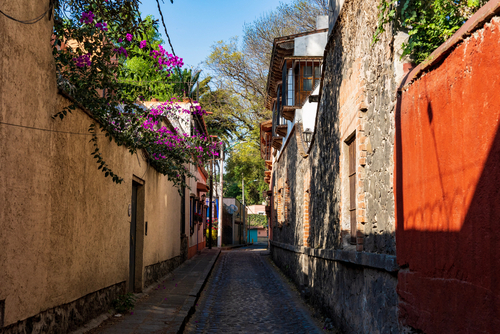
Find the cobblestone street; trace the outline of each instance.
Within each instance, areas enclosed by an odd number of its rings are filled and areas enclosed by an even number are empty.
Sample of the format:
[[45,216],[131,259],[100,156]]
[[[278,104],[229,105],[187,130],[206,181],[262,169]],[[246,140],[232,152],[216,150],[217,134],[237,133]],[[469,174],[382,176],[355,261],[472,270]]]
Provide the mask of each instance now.
[[222,252],[209,280],[198,302],[195,312],[186,326],[185,333],[323,333],[310,315],[307,308],[300,299],[297,293],[291,290],[289,284],[277,273],[276,269],[270,262],[268,252],[261,248],[250,247],[245,249]]

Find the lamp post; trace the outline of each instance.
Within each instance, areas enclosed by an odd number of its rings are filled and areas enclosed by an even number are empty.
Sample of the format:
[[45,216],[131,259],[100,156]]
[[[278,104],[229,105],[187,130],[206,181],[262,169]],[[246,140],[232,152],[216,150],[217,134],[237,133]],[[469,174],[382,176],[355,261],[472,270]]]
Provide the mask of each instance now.
[[[241,213],[243,225],[243,229],[244,229],[245,223],[246,214],[245,205],[244,188],[244,182],[243,173],[242,175],[242,211]],[[243,233],[240,233],[240,244],[242,243],[241,240],[241,234]],[[248,230],[247,233],[248,235]]]

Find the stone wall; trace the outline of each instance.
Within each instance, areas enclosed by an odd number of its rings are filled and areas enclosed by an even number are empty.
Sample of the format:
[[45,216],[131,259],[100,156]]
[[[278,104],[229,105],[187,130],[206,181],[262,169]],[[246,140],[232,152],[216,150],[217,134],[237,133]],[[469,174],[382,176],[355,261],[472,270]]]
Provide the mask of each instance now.
[[[395,263],[395,229],[393,183],[396,83],[392,33],[390,26],[378,43],[371,45],[377,22],[377,1],[346,0],[326,47],[323,68],[324,76],[314,138],[310,150],[303,147],[301,123],[295,124],[284,148],[278,155],[273,165],[272,187],[273,191],[273,222],[279,221],[281,209],[285,218],[282,224],[273,223],[272,257],[279,267],[291,277],[295,283],[308,291],[308,299],[346,333],[387,333],[400,331],[397,314],[397,273],[399,269]],[[355,244],[351,244],[349,201],[350,203],[348,143],[351,139],[355,139],[356,154],[354,160],[356,173],[355,202],[356,229]],[[382,264],[391,260],[394,265],[388,269]],[[289,186],[289,197],[279,189],[287,190]]]
[[303,177],[309,171],[309,160],[303,158],[298,152],[298,145],[303,143],[297,141],[297,135],[302,135],[302,127],[297,123],[291,130],[288,142],[286,148],[282,153],[278,160],[273,167],[273,180],[274,188],[286,192],[285,194],[279,193],[275,208],[276,216],[279,216],[282,211],[286,211],[286,215],[283,213],[283,223],[278,219],[279,224],[273,224],[273,240],[289,244],[300,245],[304,245],[304,199],[305,185],[303,181]]
[[112,301],[125,293],[126,289],[126,281],[89,294],[69,303],[58,306],[44,311],[36,315],[3,328],[0,328],[2,334],[40,333],[48,333],[65,334],[73,331],[84,325],[87,321],[109,311]]
[[185,261],[181,255],[175,257],[162,262],[157,263],[146,267],[144,269],[145,283],[145,287],[149,286],[153,284],[171,272],[179,266]]
[[324,77],[323,88],[317,120],[317,128],[311,152],[312,181],[311,188],[311,211],[313,246],[330,247],[346,247],[347,243],[343,240],[341,231],[346,231],[349,225],[348,217],[341,212],[346,207],[341,203],[349,201],[347,194],[342,188],[347,178],[345,158],[345,139],[354,134],[357,145],[356,170],[358,177],[356,184],[357,192],[357,229],[363,236],[363,250],[391,254],[395,254],[395,239],[393,181],[394,109],[396,96],[392,44],[392,33],[389,27],[378,43],[371,45],[373,35],[377,22],[377,1],[363,1],[351,0],[344,3],[342,11],[332,32],[325,52]]
[[332,256],[328,256],[329,252],[304,247],[298,249],[290,248],[286,249],[281,245],[273,245],[271,249],[273,260],[287,276],[291,277],[295,284],[299,286],[303,295],[314,308],[331,318],[336,327],[345,333],[400,333],[397,316],[398,298],[396,291],[397,281],[397,267],[395,257],[382,254],[377,254],[379,258],[372,261],[353,258],[351,262],[347,253],[342,255],[346,257],[341,261],[331,252]]

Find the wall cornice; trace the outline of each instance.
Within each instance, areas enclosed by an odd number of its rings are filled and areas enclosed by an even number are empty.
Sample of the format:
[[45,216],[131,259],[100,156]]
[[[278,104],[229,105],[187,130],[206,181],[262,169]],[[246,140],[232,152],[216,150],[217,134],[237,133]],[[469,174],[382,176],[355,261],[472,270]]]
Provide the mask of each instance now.
[[363,252],[350,251],[337,249],[318,249],[281,243],[270,240],[272,246],[280,248],[289,251],[310,256],[327,260],[348,263],[365,267],[383,270],[392,273],[398,272],[400,268],[397,264],[396,256],[384,254]]

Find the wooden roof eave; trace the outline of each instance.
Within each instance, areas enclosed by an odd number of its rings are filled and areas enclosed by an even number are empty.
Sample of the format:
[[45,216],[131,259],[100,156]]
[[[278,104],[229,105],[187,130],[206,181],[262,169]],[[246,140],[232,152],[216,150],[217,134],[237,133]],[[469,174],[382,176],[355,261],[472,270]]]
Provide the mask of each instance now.
[[267,94],[266,105],[267,109],[271,110],[272,105],[269,93],[271,88],[273,72],[273,68],[275,64],[278,50],[277,49],[278,45],[284,43],[296,40],[295,38],[328,31],[328,27],[324,29],[321,29],[303,32],[297,34],[279,37],[275,38],[273,42],[273,46],[272,55],[268,75],[266,89]]

